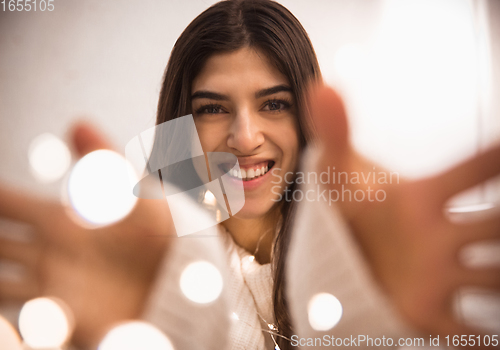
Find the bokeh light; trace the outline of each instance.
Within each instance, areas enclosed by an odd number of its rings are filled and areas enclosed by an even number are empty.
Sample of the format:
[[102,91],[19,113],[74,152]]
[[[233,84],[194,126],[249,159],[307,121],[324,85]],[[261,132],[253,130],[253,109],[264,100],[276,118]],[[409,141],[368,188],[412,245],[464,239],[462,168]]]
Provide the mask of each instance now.
[[223,279],[218,269],[211,263],[204,261],[200,261],[189,264],[183,271],[180,280],[180,287],[185,296],[192,301],[203,304],[212,302],[218,298],[223,288]]
[[334,296],[328,293],[319,293],[312,297],[308,305],[308,317],[310,325],[314,330],[321,331],[326,331],[332,329],[341,319],[343,311],[340,301]]
[[72,328],[70,320],[72,318],[67,314],[67,310],[60,301],[50,298],[39,298],[31,300],[24,304],[19,316],[19,329],[25,343],[30,347],[34,349],[46,349],[57,348],[64,344],[71,335]]
[[215,207],[217,203],[216,197],[214,195],[211,191],[207,190],[205,193],[203,203],[207,205]]
[[129,178],[129,174],[133,174],[134,171],[128,162],[122,156],[115,152],[107,150],[99,150],[91,153],[82,158],[74,167],[69,178],[68,185],[68,194],[70,202],[77,213],[88,222],[99,225],[105,225],[118,221],[127,215],[133,208],[137,200],[133,193]]
[[0,348],[3,350],[22,350],[21,340],[20,340],[19,336],[16,331],[10,323],[4,318],[0,316],[0,336],[1,344]]
[[30,145],[28,155],[32,173],[37,180],[43,183],[48,183],[58,181],[67,171],[71,162],[71,154],[68,148],[64,142],[55,136],[49,133],[44,133],[33,139]]
[[107,334],[99,345],[98,350],[173,350],[174,348],[168,338],[159,330],[150,324],[142,321],[132,321],[116,326]]

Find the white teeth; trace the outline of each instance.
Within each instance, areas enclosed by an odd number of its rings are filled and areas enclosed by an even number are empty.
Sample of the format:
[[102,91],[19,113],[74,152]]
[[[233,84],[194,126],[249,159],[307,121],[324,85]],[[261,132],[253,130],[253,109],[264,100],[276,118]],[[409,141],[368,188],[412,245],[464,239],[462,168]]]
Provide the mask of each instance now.
[[255,173],[254,169],[248,169],[247,172],[247,178],[249,179],[253,179],[255,177]]
[[257,177],[265,175],[269,170],[269,166],[268,164],[266,165],[256,169],[250,168],[246,170],[240,168],[239,170],[233,169],[229,172],[230,175],[234,177],[239,178],[243,180],[251,180]]

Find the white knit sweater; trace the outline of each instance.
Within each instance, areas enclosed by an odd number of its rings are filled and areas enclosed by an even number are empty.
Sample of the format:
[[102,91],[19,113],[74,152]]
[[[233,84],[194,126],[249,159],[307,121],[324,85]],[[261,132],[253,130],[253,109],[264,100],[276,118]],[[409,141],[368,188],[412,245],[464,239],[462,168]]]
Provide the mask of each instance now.
[[[235,244],[229,234],[218,226],[197,234],[175,239],[165,259],[145,314],[144,318],[156,325],[169,337],[177,350],[188,349],[216,349],[247,350],[274,349],[271,337],[261,329],[267,329],[266,322],[273,323],[272,300],[272,278],[270,264],[261,265],[249,258],[250,254]],[[395,337],[409,334],[403,324],[372,278],[362,255],[335,207],[330,207],[324,203],[303,201],[299,206],[287,264],[288,294],[294,328],[298,338],[317,337],[332,334],[345,337],[361,334],[376,336]],[[194,304],[184,296],[179,286],[180,274],[189,263],[198,260],[207,260],[217,267],[223,276],[224,286],[220,297],[210,305]],[[344,312],[341,321],[333,330],[325,332],[314,331],[308,322],[307,305],[312,296],[320,291],[335,295],[342,304]],[[317,158],[313,150],[306,154],[305,170],[312,169]],[[202,210],[193,205],[193,218],[197,218],[196,210]]]
[[[329,206],[326,201],[302,201],[298,209],[287,261],[288,297],[293,324],[297,337],[303,339],[305,344],[308,338],[322,338],[326,335],[331,341],[331,336],[344,339],[364,335],[373,338],[391,337],[396,341],[400,337],[413,337],[418,335],[408,327],[394,310],[393,306],[375,281],[361,251],[336,205]],[[319,293],[328,293],[334,296],[340,301],[343,311],[342,318],[335,327],[327,331],[316,331],[311,326],[308,315],[308,305],[313,296]],[[304,156],[303,170],[313,171],[319,155],[318,150],[308,149]],[[308,183],[300,189],[305,193],[310,190],[314,193],[318,190],[317,184]],[[324,344],[300,348],[307,349],[324,349],[332,347],[326,341]],[[365,344],[356,343],[358,348],[363,348]],[[384,346],[375,346],[379,349],[384,349]],[[376,348],[373,345],[366,348]]]
[[[195,236],[191,235],[175,239],[166,256],[155,287],[149,302],[144,318],[158,327],[169,337],[176,349],[222,349],[249,350],[273,349],[274,345],[270,336],[261,329],[269,330],[267,323],[274,323],[272,304],[272,277],[270,264],[261,265],[255,260],[250,258],[250,254],[235,244],[232,238],[221,226],[206,230],[200,235]],[[185,297],[181,290],[179,281],[182,272],[189,263],[201,260],[208,261],[216,266],[222,274],[224,283],[223,291],[217,300],[207,305],[193,303]]]

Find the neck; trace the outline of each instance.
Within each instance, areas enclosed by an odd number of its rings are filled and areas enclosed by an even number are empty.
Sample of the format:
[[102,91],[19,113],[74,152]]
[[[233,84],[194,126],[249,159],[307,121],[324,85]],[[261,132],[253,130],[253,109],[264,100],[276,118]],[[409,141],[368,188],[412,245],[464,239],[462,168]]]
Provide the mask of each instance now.
[[224,226],[231,235],[235,242],[237,244],[251,254],[254,255],[256,260],[261,264],[269,263],[271,260],[272,247],[275,236],[276,226],[279,216],[279,210],[275,209],[263,217],[247,219],[244,219],[233,216],[229,219],[223,222]]

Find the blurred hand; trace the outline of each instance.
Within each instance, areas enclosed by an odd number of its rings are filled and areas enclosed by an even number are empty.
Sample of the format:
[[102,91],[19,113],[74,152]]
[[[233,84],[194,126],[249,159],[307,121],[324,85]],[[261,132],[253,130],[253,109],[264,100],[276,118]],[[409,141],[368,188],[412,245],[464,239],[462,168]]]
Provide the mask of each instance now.
[[[75,318],[74,342],[80,346],[89,347],[94,346],[115,322],[138,317],[142,311],[151,285],[167,245],[168,235],[174,232],[166,201],[139,199],[135,208],[126,218],[116,224],[96,229],[84,228],[73,221],[68,214],[70,209],[57,202],[42,199],[10,189],[0,183],[0,217],[29,224],[35,233],[35,239],[27,243],[0,238],[0,259],[7,259],[22,265],[27,272],[23,281],[0,281],[0,301],[21,301],[40,296],[53,296],[62,299],[73,311]],[[72,140],[77,153],[81,156],[98,149],[110,148],[105,138],[89,125],[80,124],[73,129]]]
[[[375,191],[382,189],[387,195],[385,201],[349,201],[339,202],[340,208],[347,220],[372,269],[375,276],[401,313],[412,325],[424,332],[446,336],[480,334],[477,330],[468,328],[453,317],[453,297],[459,288],[467,286],[483,288],[500,292],[500,268],[466,268],[458,260],[459,250],[469,243],[500,238],[500,217],[474,223],[460,224],[450,222],[445,215],[444,205],[451,197],[492,177],[500,174],[500,148],[498,146],[438,176],[413,182],[401,180],[399,184],[382,185],[370,183],[345,186],[353,192],[360,188],[366,194],[367,187],[371,186],[373,200]],[[349,140],[348,125],[345,110],[341,99],[331,88],[317,85],[310,93],[310,111],[322,145],[322,153],[317,171],[326,171],[328,166],[335,167],[336,173],[343,171],[348,173],[355,172],[366,175],[373,170],[374,165],[361,158],[353,149]],[[341,191],[338,184],[329,184],[330,189]]]

